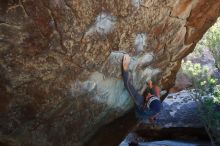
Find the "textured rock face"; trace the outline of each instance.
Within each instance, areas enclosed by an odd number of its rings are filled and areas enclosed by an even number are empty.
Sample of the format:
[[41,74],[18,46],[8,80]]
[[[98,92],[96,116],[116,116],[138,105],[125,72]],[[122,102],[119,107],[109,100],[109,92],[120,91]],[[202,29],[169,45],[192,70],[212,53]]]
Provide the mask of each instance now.
[[2,143],[22,145],[80,145],[90,137],[100,125],[104,124],[123,114],[132,105],[121,79],[121,59],[124,53],[129,53],[132,57],[130,68],[134,85],[138,89],[143,85],[143,81],[155,74],[159,75],[161,85],[167,89],[173,85],[182,58],[192,51],[195,45],[205,32],[215,21],[219,14],[220,0],[167,0],[163,1],[155,0],[118,0],[114,1],[104,0],[93,0],[87,1],[73,0],[1,0],[0,5],[0,110],[0,134]]
[[200,118],[201,118],[198,114],[198,106],[197,104],[191,96],[189,91],[184,90],[182,91],[177,93],[171,94],[164,100],[163,107],[163,111],[161,112],[157,122],[158,122],[158,124],[161,128],[178,127],[195,127],[193,128],[203,127],[203,123],[202,123]]

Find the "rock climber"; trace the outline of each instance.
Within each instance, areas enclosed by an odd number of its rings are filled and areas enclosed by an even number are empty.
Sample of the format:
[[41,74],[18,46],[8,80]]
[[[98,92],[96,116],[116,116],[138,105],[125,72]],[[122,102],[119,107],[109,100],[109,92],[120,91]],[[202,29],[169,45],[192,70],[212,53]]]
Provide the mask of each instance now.
[[148,87],[147,88],[145,84],[143,88],[140,95],[138,92],[133,86],[129,80],[129,75],[128,68],[130,61],[130,56],[127,54],[123,56],[122,69],[122,74],[125,88],[126,88],[134,101],[135,105],[135,109],[137,118],[142,121],[148,120],[152,123],[155,122],[156,118],[159,114],[161,110],[161,102],[159,96],[160,98],[160,88],[155,84],[155,80],[150,80],[146,83]]

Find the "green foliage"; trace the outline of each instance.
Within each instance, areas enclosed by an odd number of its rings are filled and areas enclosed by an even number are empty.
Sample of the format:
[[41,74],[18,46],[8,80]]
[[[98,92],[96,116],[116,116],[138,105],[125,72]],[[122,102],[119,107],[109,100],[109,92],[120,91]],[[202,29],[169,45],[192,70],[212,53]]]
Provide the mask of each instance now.
[[189,61],[185,62],[183,62],[182,65],[183,72],[187,74],[191,78],[193,82],[194,90],[192,90],[192,97],[197,101],[198,105],[198,110],[200,114],[202,120],[204,124],[206,130],[211,140],[213,146],[214,145],[220,145],[220,130],[219,132],[220,126],[220,111],[215,111],[215,106],[220,103],[220,85],[217,85],[216,79],[212,77],[208,73],[208,67],[203,67],[199,64],[194,64]]
[[208,30],[200,41],[199,41],[195,50],[197,51],[194,53],[198,55],[204,47],[206,47],[210,49],[214,57],[216,62],[216,66],[217,66],[219,70],[220,68],[220,18],[218,18],[218,19],[214,25]]
[[220,103],[220,85],[216,85],[216,86],[215,90],[213,94],[214,94],[214,102],[216,103]]

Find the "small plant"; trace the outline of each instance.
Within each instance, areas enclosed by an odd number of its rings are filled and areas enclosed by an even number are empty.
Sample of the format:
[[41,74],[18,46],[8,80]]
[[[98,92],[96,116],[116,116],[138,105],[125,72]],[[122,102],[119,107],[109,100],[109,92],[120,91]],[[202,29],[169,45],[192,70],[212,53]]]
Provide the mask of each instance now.
[[205,128],[211,140],[211,142],[213,146],[220,145],[220,111],[217,111],[215,107],[220,104],[220,85],[217,85],[216,79],[212,77],[208,73],[208,67],[203,67],[199,64],[193,64],[189,61],[185,62],[183,62],[182,65],[183,72],[187,74],[192,80],[193,84],[193,90],[191,90],[191,94],[192,96],[198,104],[198,111],[200,115]]
[[220,54],[220,18],[218,18],[215,24],[207,31],[203,37],[199,42],[197,45],[198,50],[197,48],[196,50],[200,51],[202,47],[203,48],[205,47],[209,48],[213,55],[216,62],[215,63],[218,69],[220,69],[220,56],[219,58]]

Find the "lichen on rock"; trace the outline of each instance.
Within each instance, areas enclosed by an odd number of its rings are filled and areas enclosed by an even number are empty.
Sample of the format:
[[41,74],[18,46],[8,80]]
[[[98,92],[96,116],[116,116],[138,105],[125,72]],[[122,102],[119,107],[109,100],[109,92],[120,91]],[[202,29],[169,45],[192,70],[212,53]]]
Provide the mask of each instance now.
[[127,92],[124,88],[121,76],[121,65],[123,55],[127,53],[131,56],[131,62],[129,69],[135,87],[138,91],[145,80],[155,74],[160,73],[160,83],[163,88],[168,89],[173,85],[177,71],[180,67],[181,59],[193,50],[195,45],[205,32],[216,20],[219,15],[220,0],[181,1],[165,0],[118,0],[114,1],[104,0],[93,0],[87,1],[73,0],[35,0],[5,0],[0,2],[0,100],[2,105],[0,109],[4,112],[0,114],[0,141],[7,144],[7,140],[24,145],[80,145],[89,139],[100,126],[113,121],[132,107],[132,103]]

